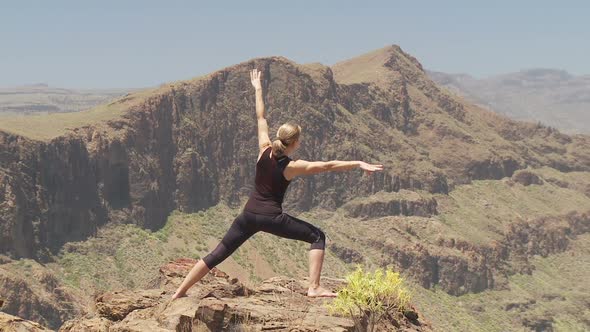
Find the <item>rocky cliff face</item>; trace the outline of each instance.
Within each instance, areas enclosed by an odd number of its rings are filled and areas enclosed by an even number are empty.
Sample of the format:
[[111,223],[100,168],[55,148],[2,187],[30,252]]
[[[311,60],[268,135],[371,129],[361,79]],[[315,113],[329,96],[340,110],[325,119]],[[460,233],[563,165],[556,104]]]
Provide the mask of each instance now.
[[[579,235],[590,232],[590,211],[583,213],[572,212],[565,215],[522,220],[510,224],[504,232],[500,241],[493,241],[488,245],[476,245],[466,241],[440,237],[436,246],[414,241],[408,243],[392,244],[382,239],[365,239],[366,245],[383,252],[381,265],[392,264],[410,275],[424,287],[429,288],[437,285],[449,294],[458,295],[481,292],[487,289],[502,289],[507,276],[517,273],[532,274],[535,267],[530,263],[530,258],[537,254],[543,257],[567,250],[570,241]],[[336,253],[345,257],[357,257],[350,252],[340,248]]]
[[[64,287],[63,283],[48,269],[42,265],[31,260],[25,260],[17,262],[7,262],[0,265],[0,310],[4,313],[32,320],[52,329],[58,329],[64,321],[77,317],[84,312],[83,307],[87,304],[78,294],[68,287]],[[2,323],[0,323],[0,331],[4,331]]]
[[359,217],[363,217],[370,218],[386,216],[431,216],[437,214],[437,200],[433,197],[424,197],[420,194],[403,189],[396,193],[378,193],[367,198],[357,199],[352,200],[343,205],[343,209],[347,212],[347,215],[354,218]]
[[153,230],[161,227],[173,209],[189,212],[205,208],[223,200],[235,205],[251,190],[256,154],[256,126],[254,114],[254,99],[247,72],[252,67],[262,68],[265,76],[267,112],[272,131],[285,121],[296,121],[304,127],[302,146],[296,157],[310,160],[353,159],[385,164],[385,170],[367,177],[358,172],[319,175],[300,179],[292,184],[283,206],[295,213],[315,207],[334,209],[351,199],[380,191],[395,192],[405,188],[425,190],[432,193],[447,193],[455,184],[477,179],[498,179],[528,165],[550,165],[562,170],[590,170],[589,138],[582,136],[572,137],[532,124],[513,122],[469,105],[439,89],[425,74],[420,64],[396,45],[329,67],[318,65],[301,66],[281,57],[257,59],[227,68],[198,79],[171,84],[137,98],[137,102],[126,104],[131,97],[125,97],[107,106],[123,108],[122,115],[100,123],[69,129],[63,135],[44,142],[27,139],[16,134],[0,132],[0,251],[16,257],[46,257],[45,247],[54,251],[64,243],[91,235],[98,226],[107,222],[131,222]]
[[43,142],[32,141],[25,138],[0,132],[0,144],[3,150],[0,156],[0,239],[0,251],[9,253],[17,257],[34,257],[43,258],[47,256],[46,249],[58,249],[64,242],[79,240],[91,235],[99,225],[107,221],[107,211],[99,196],[97,175],[84,141],[75,137],[58,137],[48,144]]
[[47,332],[52,331],[37,323],[32,321],[26,320],[22,318],[1,312],[0,313],[0,327],[1,331],[11,332],[15,331],[36,332]]

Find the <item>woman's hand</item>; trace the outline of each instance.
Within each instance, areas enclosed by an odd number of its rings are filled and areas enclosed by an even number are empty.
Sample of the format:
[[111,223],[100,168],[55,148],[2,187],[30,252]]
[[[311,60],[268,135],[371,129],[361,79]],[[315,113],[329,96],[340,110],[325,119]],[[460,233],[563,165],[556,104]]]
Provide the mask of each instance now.
[[260,76],[261,76],[261,71],[257,70],[259,69],[254,69],[250,71],[251,82],[252,84],[256,90],[261,90],[262,88]]
[[373,174],[371,173],[375,171],[379,171],[383,170],[383,165],[377,164],[370,164],[361,161],[360,164],[360,168],[364,170],[367,174]]

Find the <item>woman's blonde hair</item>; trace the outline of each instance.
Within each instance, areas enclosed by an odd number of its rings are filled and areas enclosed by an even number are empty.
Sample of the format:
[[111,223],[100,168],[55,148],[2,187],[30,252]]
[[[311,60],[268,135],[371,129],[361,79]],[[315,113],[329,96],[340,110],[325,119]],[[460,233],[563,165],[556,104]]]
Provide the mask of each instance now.
[[275,138],[272,143],[272,152],[274,156],[279,157],[283,156],[285,151],[289,145],[293,144],[299,139],[301,131],[301,127],[297,124],[287,122],[280,126],[278,130]]

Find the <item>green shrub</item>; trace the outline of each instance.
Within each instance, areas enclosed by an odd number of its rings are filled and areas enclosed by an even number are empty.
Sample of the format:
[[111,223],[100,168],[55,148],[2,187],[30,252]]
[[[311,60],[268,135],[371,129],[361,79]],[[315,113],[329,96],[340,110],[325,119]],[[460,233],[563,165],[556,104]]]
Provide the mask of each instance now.
[[409,291],[404,285],[399,273],[394,271],[389,268],[384,271],[380,268],[375,270],[373,274],[369,272],[365,273],[357,263],[357,269],[346,276],[347,284],[344,288],[338,290],[337,295],[333,302],[328,304],[327,306],[331,314],[337,313],[349,316],[354,320],[357,331],[373,331],[378,322],[384,317],[389,315],[396,318],[401,318],[409,303],[411,297]]

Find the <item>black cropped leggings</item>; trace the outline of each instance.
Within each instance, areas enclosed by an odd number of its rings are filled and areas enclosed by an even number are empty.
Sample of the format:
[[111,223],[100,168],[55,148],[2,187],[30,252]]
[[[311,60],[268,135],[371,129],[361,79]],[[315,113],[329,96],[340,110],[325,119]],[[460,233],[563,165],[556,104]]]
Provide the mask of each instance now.
[[325,234],[321,229],[307,222],[285,213],[272,216],[257,214],[248,211],[242,210],[242,213],[236,217],[229,229],[215,249],[205,256],[203,260],[206,265],[210,269],[222,262],[228,257],[251,236],[260,231],[269,233],[286,238],[304,241],[310,243],[310,249],[325,249]]

